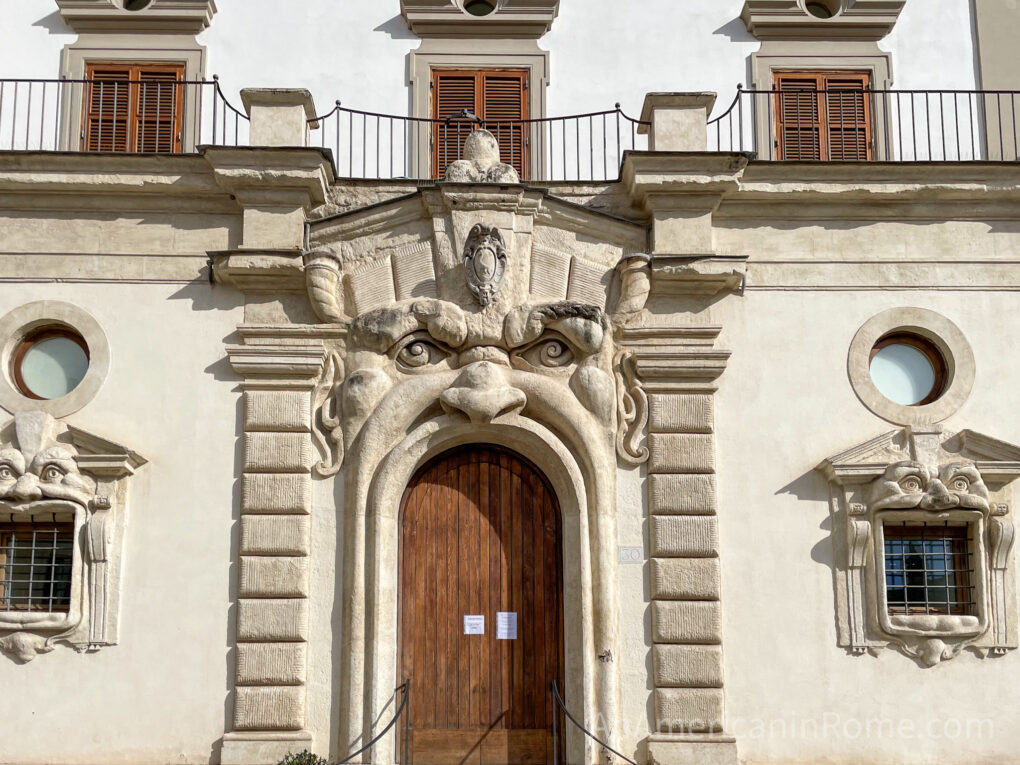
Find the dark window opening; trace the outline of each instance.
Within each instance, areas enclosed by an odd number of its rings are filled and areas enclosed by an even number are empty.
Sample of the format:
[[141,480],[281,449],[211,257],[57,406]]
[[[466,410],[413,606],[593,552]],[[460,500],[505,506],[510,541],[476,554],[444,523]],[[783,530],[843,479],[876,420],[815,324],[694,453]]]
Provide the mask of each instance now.
[[969,524],[904,522],[903,524],[883,523],[886,589],[888,612],[892,615],[973,615],[975,610],[974,591],[974,566]]

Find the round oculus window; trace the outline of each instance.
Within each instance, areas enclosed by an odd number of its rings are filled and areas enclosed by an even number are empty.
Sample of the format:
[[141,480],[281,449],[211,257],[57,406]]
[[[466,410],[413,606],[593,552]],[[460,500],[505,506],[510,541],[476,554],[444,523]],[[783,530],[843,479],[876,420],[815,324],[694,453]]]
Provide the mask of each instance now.
[[489,0],[468,0],[464,4],[464,10],[471,15],[476,16],[486,16],[494,12],[496,8],[495,4]]
[[817,18],[824,19],[828,19],[833,17],[838,9],[838,5],[822,2],[806,2],[805,8],[809,14]]
[[22,394],[30,398],[44,400],[57,399],[73,391],[83,380],[89,367],[89,348],[82,336],[68,328],[51,326],[36,330],[27,335],[17,344],[11,357],[14,382]]
[[123,0],[123,6],[126,11],[139,11],[144,9],[151,4],[152,0]]
[[872,380],[879,392],[892,402],[905,406],[922,406],[937,400],[946,388],[947,366],[941,353],[935,345],[925,338],[911,333],[895,333],[881,338],[871,350],[869,371]]

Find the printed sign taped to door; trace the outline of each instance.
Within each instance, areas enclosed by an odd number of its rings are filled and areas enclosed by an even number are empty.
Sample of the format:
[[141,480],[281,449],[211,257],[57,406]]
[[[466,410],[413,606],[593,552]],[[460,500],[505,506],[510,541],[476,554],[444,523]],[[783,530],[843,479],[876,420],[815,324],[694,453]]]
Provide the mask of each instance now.
[[485,619],[484,615],[464,615],[464,635],[481,635],[485,634]]
[[518,616],[516,612],[497,612],[497,639],[502,640],[516,640],[518,631]]

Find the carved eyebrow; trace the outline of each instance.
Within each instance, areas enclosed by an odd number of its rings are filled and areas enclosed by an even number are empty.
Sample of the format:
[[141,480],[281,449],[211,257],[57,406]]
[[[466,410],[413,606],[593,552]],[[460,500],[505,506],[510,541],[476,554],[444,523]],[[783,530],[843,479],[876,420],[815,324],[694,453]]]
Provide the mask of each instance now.
[[535,307],[522,307],[508,314],[504,326],[504,339],[510,347],[517,347],[533,341],[542,335],[546,328],[551,328],[560,332],[585,352],[596,352],[601,346],[605,331],[608,326],[604,311],[596,306],[567,302],[558,302]]
[[352,323],[351,334],[357,343],[381,353],[387,352],[400,339],[416,331],[425,330],[436,339],[453,347],[461,345],[467,337],[466,317],[462,310],[454,304],[438,300],[420,300],[412,304],[399,307],[378,309],[361,316]]

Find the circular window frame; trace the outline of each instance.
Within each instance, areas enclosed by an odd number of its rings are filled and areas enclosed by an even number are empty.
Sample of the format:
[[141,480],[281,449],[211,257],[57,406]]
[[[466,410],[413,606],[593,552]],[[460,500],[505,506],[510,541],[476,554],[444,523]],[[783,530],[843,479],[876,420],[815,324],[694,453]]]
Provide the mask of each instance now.
[[40,325],[24,335],[15,346],[10,357],[10,372],[15,386],[21,394],[38,401],[49,400],[32,392],[31,388],[23,378],[22,365],[25,357],[34,346],[46,340],[53,338],[62,338],[70,340],[80,347],[84,353],[87,362],[86,373],[91,363],[91,355],[87,342],[74,328],[62,323]]
[[[802,0],[802,8],[806,14],[816,21],[829,21],[838,17],[842,13],[844,4],[841,0]],[[818,16],[810,10],[809,5],[820,5],[826,8],[830,14],[829,17]]]
[[[110,365],[110,350],[107,338],[99,323],[88,313],[75,305],[58,301],[38,301],[15,308],[0,319],[0,332],[3,373],[0,377],[0,407],[12,414],[27,411],[43,411],[57,418],[77,412],[93,400],[107,377]],[[14,355],[27,338],[41,331],[62,329],[70,335],[77,335],[85,342],[89,363],[86,374],[78,385],[66,395],[52,399],[34,398],[23,393],[14,377]]]
[[462,13],[472,19],[488,19],[497,14],[503,7],[505,0],[484,0],[492,6],[492,11],[485,14],[479,15],[471,13],[466,7],[473,0],[456,0],[457,6]]
[[[927,309],[909,307],[889,309],[869,319],[857,332],[851,343],[848,355],[848,375],[854,392],[865,407],[881,418],[898,425],[930,425],[943,421],[959,410],[971,392],[976,374],[973,352],[962,332],[955,324],[942,315]],[[899,404],[885,397],[878,389],[871,377],[870,364],[876,346],[888,339],[916,336],[929,343],[938,352],[944,365],[943,382],[940,391],[931,402],[912,405]]]

